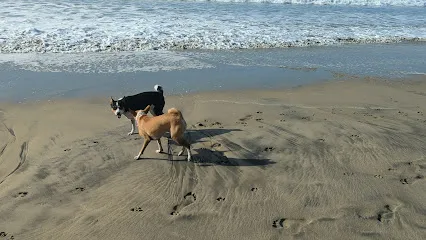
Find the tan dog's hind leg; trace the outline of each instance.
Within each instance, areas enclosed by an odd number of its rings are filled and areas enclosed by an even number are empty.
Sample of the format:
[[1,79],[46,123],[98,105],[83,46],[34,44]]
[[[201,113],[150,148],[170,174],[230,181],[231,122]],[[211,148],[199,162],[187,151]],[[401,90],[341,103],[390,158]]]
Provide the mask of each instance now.
[[138,160],[143,153],[150,142],[151,140],[148,138],[146,137],[145,136],[143,145],[138,155],[133,158],[136,160]]
[[183,147],[181,151],[178,154],[178,156],[181,156],[186,148],[187,151],[187,155],[188,153],[187,160],[190,161],[191,161],[192,156],[191,155],[190,149],[190,145],[186,139],[182,137],[178,138],[173,138],[173,140]]
[[159,138],[157,141],[158,147],[159,149],[155,151],[158,153],[163,153],[163,148],[161,142],[161,141]]

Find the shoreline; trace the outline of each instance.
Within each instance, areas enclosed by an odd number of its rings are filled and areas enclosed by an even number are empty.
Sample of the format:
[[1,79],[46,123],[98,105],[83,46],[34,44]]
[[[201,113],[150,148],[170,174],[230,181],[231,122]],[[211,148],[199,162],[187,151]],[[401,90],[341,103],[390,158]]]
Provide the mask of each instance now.
[[0,70],[2,74],[0,81],[0,101],[31,101],[41,99],[68,97],[84,97],[98,95],[102,96],[109,95],[117,96],[134,94],[152,89],[155,84],[163,85],[166,89],[167,94],[181,94],[214,90],[264,89],[269,88],[274,89],[307,85],[332,79],[364,77],[383,78],[409,78],[411,74],[426,74],[424,55],[426,51],[425,44],[384,44],[378,45],[303,48],[295,49],[273,49],[230,51],[151,51],[139,53],[87,54],[79,55],[43,54],[35,56],[25,54],[18,58],[6,58],[0,54]]

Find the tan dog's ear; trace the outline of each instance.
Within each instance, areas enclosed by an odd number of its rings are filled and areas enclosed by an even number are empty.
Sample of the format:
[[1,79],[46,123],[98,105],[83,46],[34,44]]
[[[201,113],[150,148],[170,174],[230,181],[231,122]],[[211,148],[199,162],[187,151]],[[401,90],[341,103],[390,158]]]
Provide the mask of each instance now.
[[146,114],[149,112],[151,106],[149,105],[142,111]]

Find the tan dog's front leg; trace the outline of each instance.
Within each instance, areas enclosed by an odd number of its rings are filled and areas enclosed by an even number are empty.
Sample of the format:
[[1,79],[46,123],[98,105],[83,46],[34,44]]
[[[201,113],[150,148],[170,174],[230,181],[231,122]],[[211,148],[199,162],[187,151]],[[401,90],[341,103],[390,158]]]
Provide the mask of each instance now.
[[148,138],[144,138],[144,142],[142,147],[138,155],[133,158],[136,160],[138,160],[143,153],[150,142],[151,140]]
[[157,141],[158,147],[159,149],[155,151],[158,153],[163,153],[163,148],[161,142],[161,141],[159,138]]

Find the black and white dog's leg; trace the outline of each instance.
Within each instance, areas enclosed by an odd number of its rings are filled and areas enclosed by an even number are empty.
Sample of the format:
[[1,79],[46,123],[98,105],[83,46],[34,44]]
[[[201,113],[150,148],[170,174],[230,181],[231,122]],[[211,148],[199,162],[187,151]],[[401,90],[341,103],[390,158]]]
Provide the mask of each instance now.
[[129,120],[130,118],[131,123],[131,127],[132,127],[130,132],[127,134],[130,135],[134,134],[135,130],[136,125],[135,127],[136,122],[135,124],[135,119],[131,113],[129,112],[125,112],[124,114]]
[[150,112],[153,116],[157,116],[154,109],[155,109],[155,105],[151,105],[149,110]]
[[127,134],[130,135],[134,134],[135,130],[135,119],[133,118],[131,119],[131,123],[132,127],[131,125],[131,131]]

